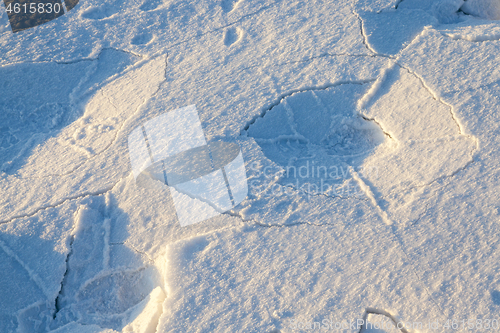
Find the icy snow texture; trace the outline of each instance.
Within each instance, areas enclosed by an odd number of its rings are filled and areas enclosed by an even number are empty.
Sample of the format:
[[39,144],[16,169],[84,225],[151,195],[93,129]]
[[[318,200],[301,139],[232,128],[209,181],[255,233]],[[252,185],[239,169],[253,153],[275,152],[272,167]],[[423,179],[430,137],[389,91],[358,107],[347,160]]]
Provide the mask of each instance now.
[[[117,330],[140,332],[203,331],[287,332],[291,320],[360,319],[368,307],[376,307],[406,321],[496,318],[500,304],[499,211],[498,127],[499,23],[456,13],[454,7],[441,7],[456,20],[446,25],[428,1],[238,1],[89,1],[83,2],[62,18],[14,36],[0,23],[2,93],[0,203],[0,271],[0,330],[7,332],[110,332]],[[260,128],[281,135],[280,113],[273,114],[273,107],[295,99],[297,118],[306,111],[324,120],[324,112],[308,103],[314,91],[332,91],[341,86],[357,86],[360,91],[348,98],[349,110],[376,123],[386,140],[371,149],[346,144],[368,154],[347,170],[348,180],[362,196],[335,197],[296,192],[268,195],[251,188],[248,198],[231,212],[201,224],[179,228],[169,191],[153,182],[146,189],[135,186],[127,154],[127,136],[138,124],[172,109],[196,103],[208,141],[222,139],[237,142],[242,148],[250,180],[262,180],[257,171],[281,171],[282,163],[247,132]],[[321,125],[302,122],[297,128],[312,140],[319,140]],[[356,166],[377,166],[378,176],[359,172]],[[265,179],[269,189],[283,188],[279,178]]]

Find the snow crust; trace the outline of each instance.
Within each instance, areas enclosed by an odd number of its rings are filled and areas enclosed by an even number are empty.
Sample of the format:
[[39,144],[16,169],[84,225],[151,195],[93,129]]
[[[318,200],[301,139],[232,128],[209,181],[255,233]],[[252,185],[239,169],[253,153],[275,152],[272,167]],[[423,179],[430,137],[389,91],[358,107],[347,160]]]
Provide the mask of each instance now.
[[[81,1],[74,9],[52,22],[14,34],[10,31],[5,10],[0,6],[0,213],[0,332],[300,332],[317,322],[403,322],[440,323],[439,330],[424,326],[407,332],[456,332],[444,326],[447,320],[498,320],[500,303],[499,152],[498,138],[500,79],[500,2],[496,0],[429,0],[287,1],[205,0]],[[195,105],[207,142],[222,141],[239,144],[248,177],[248,195],[239,205],[204,222],[180,227],[171,189],[152,178],[137,186],[129,156],[129,136],[139,125],[187,105]],[[344,331],[394,333],[399,329],[366,327]]]

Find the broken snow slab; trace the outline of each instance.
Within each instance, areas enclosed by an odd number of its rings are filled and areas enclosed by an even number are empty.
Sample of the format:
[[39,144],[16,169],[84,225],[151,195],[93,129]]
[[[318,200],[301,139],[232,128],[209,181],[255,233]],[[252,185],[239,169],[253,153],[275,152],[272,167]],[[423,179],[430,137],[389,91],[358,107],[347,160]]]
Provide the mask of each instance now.
[[397,10],[383,11],[359,11],[358,13],[362,30],[368,47],[375,53],[386,55],[396,55],[403,49],[410,44],[413,39],[426,27],[438,24],[438,19],[426,10],[397,8]]
[[152,263],[146,258],[137,255],[135,251],[120,244],[110,244],[110,219],[106,217],[108,209],[109,197],[99,196],[65,202],[59,206],[41,210],[31,217],[16,219],[8,223],[0,225],[0,252],[2,252],[2,276],[0,283],[3,294],[0,304],[0,329],[6,332],[46,332],[50,329],[55,329],[75,320],[83,324],[97,324],[101,327],[121,329],[135,319],[137,315],[130,315],[131,309],[135,307],[147,298],[148,294],[162,283]]
[[[274,134],[286,134],[287,122],[281,122],[279,118],[285,115],[284,104],[292,102],[298,130],[320,146],[326,146],[316,151],[324,156],[328,145],[334,160],[339,154],[348,159],[350,155],[369,154],[373,146],[372,138],[384,136],[378,126],[360,117],[356,110],[356,102],[369,87],[386,65],[388,59],[375,57],[342,55],[338,56],[324,56],[296,62],[288,62],[269,58],[252,48],[245,57],[235,48],[224,49],[218,54],[207,52],[219,42],[212,36],[206,36],[201,43],[179,46],[170,52],[167,76],[172,79],[167,80],[160,90],[144,107],[144,118],[152,118],[160,112],[191,104],[196,104],[208,142],[220,139],[237,142],[243,150],[247,173],[261,174],[278,173],[288,164],[271,158],[272,151],[267,152],[269,156],[259,154],[263,146],[255,140],[269,138],[270,150]],[[287,182],[277,185],[284,195],[275,201],[271,197],[278,194],[260,195],[250,179],[250,199],[233,210],[237,215],[251,200],[258,199],[254,206],[272,210],[277,201],[282,201],[281,208],[286,205]],[[336,182],[349,172],[349,160],[341,165],[333,160],[321,160],[325,167],[334,167]],[[339,183],[347,198],[352,195],[357,184],[351,176]],[[271,62],[266,66],[247,66],[240,60],[246,58]],[[273,174],[256,187],[267,188],[275,183]],[[315,107],[308,102],[315,101],[315,95],[321,95],[329,109],[320,108],[322,102],[317,102]],[[280,216],[268,222],[275,224],[294,223],[292,218],[283,220]],[[285,152],[287,160],[296,158],[301,149]],[[201,97],[191,91],[203,91],[211,86],[210,92]],[[299,186],[319,180],[310,173],[310,181],[302,182]],[[310,194],[315,195],[314,191],[308,191],[299,197],[301,201]],[[324,130],[321,135],[314,132],[319,124]],[[259,211],[257,221],[265,224]],[[329,121],[321,124],[314,119],[325,119]],[[356,134],[366,132],[361,141]],[[251,208],[244,216],[253,219],[250,215]],[[266,167],[275,165],[274,172]],[[318,197],[314,206],[321,205]],[[285,139],[281,148],[286,148]],[[297,171],[302,165],[296,164]],[[210,64],[204,67],[201,63]],[[221,123],[227,124],[222,128]],[[187,70],[194,67],[194,71]]]
[[28,218],[17,219],[10,223],[0,225],[0,253],[2,272],[0,279],[0,288],[2,292],[2,297],[0,301],[0,331],[5,332],[13,332],[18,329],[24,332],[38,332],[45,331],[55,311],[55,301],[61,288],[61,283],[66,271],[66,262],[67,256],[70,251],[70,240],[73,227],[73,215],[78,203],[72,202],[60,206],[43,210]]
[[[144,101],[153,94],[164,77],[161,70],[164,65],[164,59],[158,58],[134,70],[130,70],[97,91],[85,104],[84,111],[76,120],[64,127],[57,133],[37,147],[26,160],[24,164],[17,172],[20,178],[59,176],[71,173],[88,160],[94,158],[110,147],[116,138],[124,122],[134,114]],[[148,84],[137,84],[139,82]]]
[[[124,318],[128,310],[144,300],[147,295],[160,284],[160,280],[157,276],[156,269],[145,260],[141,264],[134,251],[130,248],[126,254],[123,249],[118,253],[112,251],[115,245],[110,242],[111,232],[109,213],[111,197],[91,197],[82,201],[75,212],[74,227],[70,243],[71,251],[66,261],[66,272],[61,283],[60,292],[55,302],[54,320],[50,324],[50,328],[58,328],[72,321],[77,321],[84,324],[96,324],[102,327],[111,328],[119,330],[124,326]],[[128,259],[129,264],[125,266],[117,265],[113,262],[117,254]]]
[[435,188],[423,198],[419,199],[421,210],[412,216],[411,223],[398,231],[416,270],[420,272],[422,279],[437,302],[448,318],[464,318],[475,320],[497,318],[500,304],[500,285],[498,279],[500,238],[498,193],[500,189],[500,176],[498,161],[500,157],[498,131],[499,116],[498,111],[498,97],[500,90],[496,83],[477,89],[471,89],[447,95],[447,100],[455,106],[456,112],[460,114],[465,127],[478,138],[481,144],[479,149],[475,154],[473,162],[446,182],[436,183]]
[[[131,119],[147,98],[154,94],[164,77],[165,61],[164,57],[158,57],[148,62],[138,64],[114,80],[110,80],[104,87],[98,87],[88,102],[82,101],[85,106],[84,114],[70,124],[49,133],[33,150],[21,150],[18,155],[6,155],[7,161],[3,162],[2,192],[12,194],[3,196],[3,200],[16,201],[16,205],[5,204],[0,220],[5,222],[14,217],[28,215],[40,208],[58,204],[68,200],[91,194],[101,194],[112,188],[117,182],[120,174],[125,175],[129,169],[129,162],[126,145],[126,135],[122,133],[127,125],[127,120]],[[121,159],[121,163],[116,163],[116,158]],[[29,140],[25,144],[31,148]],[[105,167],[109,163],[115,167]],[[41,187],[45,191],[38,191]],[[91,82],[90,87],[96,82]],[[96,181],[96,177],[101,179]]]
[[439,99],[434,94],[418,76],[395,64],[387,71],[360,102],[361,112],[368,118],[375,120],[391,138],[387,144],[379,146],[374,154],[370,155],[363,164],[364,168],[377,170],[377,172],[361,175],[360,182],[366,182],[368,196],[373,197],[374,203],[384,211],[396,211],[414,200],[414,195],[426,186],[443,177],[449,177],[469,164],[477,147],[477,139],[465,133],[461,124],[455,115],[453,107]]
[[[140,59],[127,53],[114,50],[104,50],[95,61],[84,61],[68,64],[52,62],[29,64],[17,64],[3,67],[1,71],[4,78],[0,104],[3,110],[0,120],[2,127],[0,133],[0,146],[3,151],[0,161],[1,171],[16,175],[21,178],[44,177],[51,175],[60,175],[68,173],[84,162],[86,158],[102,150],[79,142],[85,137],[89,140],[91,128],[101,137],[113,135],[115,125],[109,122],[119,120],[108,112],[114,110],[112,103],[119,104],[116,100],[106,100],[106,98],[123,99],[109,91],[113,88],[105,86]],[[25,87],[28,83],[32,91],[32,98],[27,98]],[[107,119],[98,118],[98,112],[112,115]],[[110,104],[98,103],[103,100]],[[46,78],[46,73],[51,73],[50,77]],[[97,141],[94,136],[91,141]]]
[[[383,224],[365,223],[360,220],[356,224],[316,227],[303,225],[291,227],[244,227],[198,236],[171,244],[167,249],[164,265],[168,294],[157,332],[188,331],[192,326],[200,330],[225,331],[266,332],[276,331],[291,332],[293,328],[315,322],[334,326],[336,322],[352,323],[361,318],[367,307],[383,309],[402,319],[418,321],[439,315],[431,301],[407,262],[398,246],[391,241],[392,237]],[[360,327],[349,327],[346,332],[359,332]]]

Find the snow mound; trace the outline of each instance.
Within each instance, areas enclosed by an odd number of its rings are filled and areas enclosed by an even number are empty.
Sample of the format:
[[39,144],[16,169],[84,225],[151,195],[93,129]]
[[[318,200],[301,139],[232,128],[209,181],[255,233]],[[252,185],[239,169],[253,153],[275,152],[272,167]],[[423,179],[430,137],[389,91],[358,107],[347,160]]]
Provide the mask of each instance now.
[[441,23],[456,23],[459,19],[459,11],[464,2],[463,0],[440,0],[442,1],[435,2],[432,7],[432,10],[434,14],[438,19]]
[[496,20],[500,19],[500,0],[466,0],[461,8],[461,10],[465,13],[483,18],[492,20]]

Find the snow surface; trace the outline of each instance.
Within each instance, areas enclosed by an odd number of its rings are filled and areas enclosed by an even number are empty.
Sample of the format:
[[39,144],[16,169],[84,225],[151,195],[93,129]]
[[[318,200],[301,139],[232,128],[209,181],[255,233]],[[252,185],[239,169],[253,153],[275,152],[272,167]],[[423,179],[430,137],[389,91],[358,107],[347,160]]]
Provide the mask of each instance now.
[[[491,331],[477,323],[500,321],[500,204],[499,131],[500,59],[500,0],[341,0],[337,1],[159,0],[82,0],[74,9],[54,21],[13,34],[3,5],[0,11],[0,332],[270,332],[312,332],[317,323],[330,323],[330,331],[365,333]],[[240,145],[249,185],[247,198],[232,210],[203,222],[181,227],[169,188],[152,178],[136,185],[129,156],[129,136],[134,129],[161,114],[195,104],[207,142],[224,141]],[[395,328],[370,325],[334,330],[334,324],[361,321],[372,323],[422,323],[422,327]],[[473,329],[452,329],[451,322],[474,322]]]

